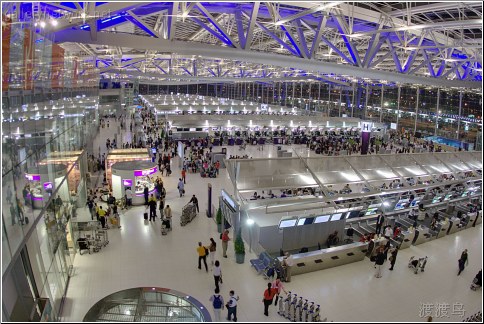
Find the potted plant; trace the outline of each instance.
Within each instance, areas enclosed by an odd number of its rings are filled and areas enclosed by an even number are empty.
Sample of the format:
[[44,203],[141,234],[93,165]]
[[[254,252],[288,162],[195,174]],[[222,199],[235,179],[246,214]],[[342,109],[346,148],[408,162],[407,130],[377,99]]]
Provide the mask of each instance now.
[[218,232],[218,233],[222,233],[222,212],[220,208],[218,208],[216,216],[216,221]]
[[235,241],[234,242],[234,246],[236,261],[237,264],[242,264],[244,263],[245,255],[245,246],[241,236],[240,232],[239,232],[236,237]]

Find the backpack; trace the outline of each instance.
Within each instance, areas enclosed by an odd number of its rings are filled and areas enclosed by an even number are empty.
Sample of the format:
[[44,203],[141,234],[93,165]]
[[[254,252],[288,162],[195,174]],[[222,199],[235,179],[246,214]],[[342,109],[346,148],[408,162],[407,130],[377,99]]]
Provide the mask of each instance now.
[[213,305],[214,309],[221,309],[222,307],[222,301],[220,296],[221,295],[217,296],[214,295]]

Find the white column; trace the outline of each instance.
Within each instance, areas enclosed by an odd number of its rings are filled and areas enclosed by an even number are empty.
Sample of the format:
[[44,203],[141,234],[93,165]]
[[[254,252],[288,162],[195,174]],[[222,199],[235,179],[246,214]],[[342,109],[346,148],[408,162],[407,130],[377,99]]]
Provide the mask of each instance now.
[[439,116],[440,100],[440,88],[438,88],[437,93],[437,100],[436,111],[436,115],[435,128],[434,133],[435,137],[437,135],[438,123]]
[[401,89],[401,85],[398,86],[397,99],[397,113],[396,128],[398,132],[399,121],[400,107],[400,101]]
[[463,94],[462,89],[459,94],[459,108],[458,119],[457,132],[456,137],[459,141],[460,135],[460,126],[461,122],[460,121],[462,110],[462,102]]

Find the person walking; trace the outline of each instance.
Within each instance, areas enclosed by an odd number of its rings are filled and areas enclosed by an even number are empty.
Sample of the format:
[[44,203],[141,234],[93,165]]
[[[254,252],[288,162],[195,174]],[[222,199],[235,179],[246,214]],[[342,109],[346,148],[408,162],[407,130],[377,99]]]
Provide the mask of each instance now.
[[210,297],[209,301],[212,302],[213,309],[215,322],[221,322],[221,312],[224,308],[224,301],[223,296],[219,295],[220,290],[216,288],[213,295]]
[[151,195],[148,202],[150,213],[149,221],[151,222],[153,218],[153,221],[157,220],[156,219],[156,212],[157,202],[155,197],[154,197],[152,193]]
[[389,258],[389,260],[391,265],[392,266],[388,269],[392,271],[394,267],[396,260],[398,252],[398,246],[391,250],[391,254]]
[[235,296],[234,290],[231,290],[229,293],[229,300],[227,303],[227,308],[228,312],[226,320],[230,321],[231,319],[232,321],[232,314],[233,316],[233,321],[236,322],[237,322],[237,303],[239,299],[239,298],[236,294]]
[[226,253],[228,246],[228,241],[230,241],[229,234],[228,236],[229,232],[227,229],[223,232],[222,237],[222,243],[223,257],[226,258],[227,258],[227,254]]
[[165,198],[162,196],[160,196],[159,207],[160,215],[160,219],[162,219],[163,221],[164,215],[163,211],[164,213],[165,203]]
[[181,172],[181,176],[183,180],[183,183],[186,184],[186,170],[184,167]]
[[206,257],[208,249],[205,249],[207,248],[203,246],[201,242],[198,242],[198,246],[197,250],[199,258],[198,259],[198,269],[201,269],[201,261],[203,260],[206,270],[206,272],[208,272],[208,268],[206,260]]
[[88,197],[87,201],[86,205],[87,204],[89,211],[89,212],[91,216],[91,220],[94,220],[94,211],[93,213],[94,206],[94,202],[92,198],[90,197]]
[[99,218],[100,221],[103,229],[106,228],[106,222],[105,215],[106,217],[106,212],[107,211],[103,210],[102,206],[99,206],[98,214]]
[[[277,306],[277,303],[279,299],[279,296],[281,292],[281,290],[285,292],[287,295],[287,291],[285,290],[283,285],[280,279],[278,278],[272,282],[272,288],[274,289],[275,295],[275,301],[274,305]],[[282,301],[282,296],[281,299]]]
[[189,202],[189,203],[193,203],[196,207],[197,211],[197,213],[199,213],[199,209],[198,200],[196,196],[194,195],[193,195],[190,201]]
[[458,277],[464,269],[467,264],[468,266],[468,256],[467,249],[465,249],[462,253],[460,259],[458,261],[459,268]]
[[272,304],[273,298],[276,290],[272,289],[272,284],[270,283],[267,284],[267,288],[264,292],[263,296],[264,310],[264,314],[265,316],[269,316],[268,313],[269,306]]
[[377,278],[381,278],[382,276],[382,271],[381,271],[383,263],[384,263],[385,259],[383,247],[382,247],[378,250],[375,261],[375,265],[377,269],[375,276]]
[[184,194],[185,193],[184,184],[183,180],[180,177],[179,180],[178,185],[177,187],[179,191],[180,196],[181,198]]
[[214,261],[216,249],[216,243],[213,238],[210,238],[211,243],[209,247],[210,256],[211,262],[211,266],[215,265],[214,264]]
[[172,228],[171,219],[172,221],[172,211],[169,205],[166,205],[165,209],[164,210],[164,215],[165,219],[167,219],[170,223],[170,228]]
[[215,288],[219,290],[220,289],[219,284],[220,283],[222,283],[222,273],[220,265],[220,263],[217,259],[214,264],[213,273],[215,285]]

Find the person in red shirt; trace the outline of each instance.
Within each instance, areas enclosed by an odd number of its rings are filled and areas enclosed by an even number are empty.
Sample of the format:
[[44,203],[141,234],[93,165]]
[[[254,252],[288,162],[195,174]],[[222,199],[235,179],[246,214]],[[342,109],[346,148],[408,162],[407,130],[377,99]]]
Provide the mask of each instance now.
[[186,184],[186,170],[183,168],[181,172],[181,174],[184,184]]
[[216,161],[215,165],[217,176],[219,174],[220,162],[218,161]]
[[272,303],[272,301],[277,290],[276,288],[272,288],[272,284],[268,282],[267,287],[267,288],[264,292],[263,300],[264,306],[264,315],[267,316],[268,316],[268,309],[269,307]]

